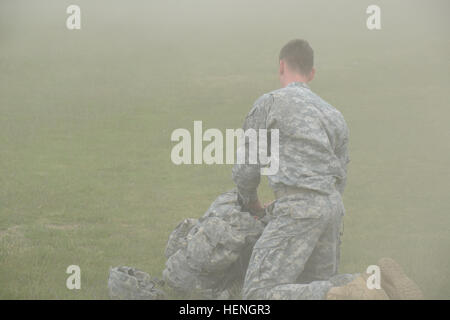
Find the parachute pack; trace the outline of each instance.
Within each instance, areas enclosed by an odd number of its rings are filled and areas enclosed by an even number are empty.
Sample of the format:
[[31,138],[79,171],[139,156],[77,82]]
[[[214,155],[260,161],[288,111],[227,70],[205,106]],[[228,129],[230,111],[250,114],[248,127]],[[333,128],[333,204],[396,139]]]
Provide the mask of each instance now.
[[144,272],[134,268],[122,266],[111,269],[108,284],[110,297],[114,299],[164,299],[165,295],[161,288],[164,284],[179,293],[196,292],[204,298],[211,299],[217,298],[226,299],[230,297],[229,289],[235,285],[240,286],[243,281],[253,247],[255,243],[263,231],[264,223],[247,212],[243,212],[239,203],[236,189],[219,195],[202,217],[198,219],[190,218],[183,220],[170,235],[165,252],[167,260],[165,269],[163,271],[163,282],[151,277]]
[[166,267],[163,272],[163,278],[167,285],[181,292],[195,290],[207,297],[224,296],[231,285],[242,282],[252,250],[253,246],[261,234],[264,228],[264,224],[249,213],[242,211],[237,199],[237,191],[233,190],[220,195],[200,219],[186,219],[179,224],[170,236],[165,253],[167,258]]

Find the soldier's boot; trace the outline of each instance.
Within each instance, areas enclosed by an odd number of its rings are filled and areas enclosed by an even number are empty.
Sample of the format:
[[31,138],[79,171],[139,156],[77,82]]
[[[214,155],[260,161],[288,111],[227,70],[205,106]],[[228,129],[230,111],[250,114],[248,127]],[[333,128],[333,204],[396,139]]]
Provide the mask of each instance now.
[[328,292],[326,296],[326,300],[389,300],[389,297],[383,289],[369,289],[366,283],[367,279],[367,275],[358,275],[354,280],[347,284],[343,286],[336,287],[332,287]]
[[378,263],[381,273],[381,285],[391,299],[400,300],[414,300],[425,299],[420,289],[415,282],[408,277],[405,273],[402,268],[397,262],[390,258],[381,258]]

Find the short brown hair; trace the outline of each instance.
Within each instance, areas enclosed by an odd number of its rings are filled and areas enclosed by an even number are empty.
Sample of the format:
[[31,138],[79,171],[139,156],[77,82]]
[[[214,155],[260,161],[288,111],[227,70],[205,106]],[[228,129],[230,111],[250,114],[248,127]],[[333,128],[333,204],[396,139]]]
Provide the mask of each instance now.
[[304,75],[308,75],[311,71],[313,67],[314,63],[314,54],[313,50],[307,41],[302,39],[295,39],[288,42],[281,50],[279,56],[279,61],[283,60],[288,64],[289,68],[300,73]]

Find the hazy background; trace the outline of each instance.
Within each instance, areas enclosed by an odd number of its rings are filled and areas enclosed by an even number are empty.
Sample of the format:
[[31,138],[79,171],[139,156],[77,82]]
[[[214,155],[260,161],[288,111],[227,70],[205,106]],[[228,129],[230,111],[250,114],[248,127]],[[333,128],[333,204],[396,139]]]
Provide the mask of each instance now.
[[[0,298],[99,299],[107,298],[108,267],[120,265],[134,266],[160,277],[165,262],[164,251],[168,235],[182,218],[201,216],[218,194],[232,188],[231,167],[226,165],[174,166],[170,159],[170,133],[178,127],[193,131],[193,120],[202,120],[204,128],[239,128],[255,99],[265,92],[278,88],[277,59],[280,47],[293,38],[306,38],[315,50],[317,74],[310,87],[343,112],[351,131],[349,178],[345,196],[346,214],[341,265],[341,272],[360,272],[383,256],[396,258],[429,298],[450,299],[450,140],[449,117],[450,60],[449,21],[450,5],[448,1],[278,1],[99,1],[32,1],[0,0]],[[371,3],[381,6],[382,30],[370,32],[366,27],[366,9]],[[81,6],[81,30],[66,30],[66,9],[71,3]],[[81,266],[81,290],[66,289],[66,267],[72,264]],[[260,193],[264,200],[271,200],[271,193],[265,182]]]

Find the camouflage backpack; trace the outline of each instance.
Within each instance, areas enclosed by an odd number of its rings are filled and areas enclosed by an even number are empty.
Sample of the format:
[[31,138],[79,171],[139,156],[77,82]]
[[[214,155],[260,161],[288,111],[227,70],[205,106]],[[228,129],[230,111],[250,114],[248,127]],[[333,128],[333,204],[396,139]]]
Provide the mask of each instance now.
[[150,277],[148,274],[135,268],[124,266],[110,268],[110,272],[108,282],[108,288],[111,299],[132,300],[157,300],[165,298],[165,294],[159,287],[163,286],[164,282],[155,278]]
[[229,287],[243,280],[253,246],[263,230],[264,225],[261,221],[257,220],[247,212],[243,212],[238,202],[236,189],[220,194],[202,217],[198,219],[184,219],[170,235],[165,254],[167,258],[166,267],[163,272],[163,278],[166,284],[171,288],[181,292],[190,292],[195,291],[200,293],[206,298],[215,298],[222,295]]

